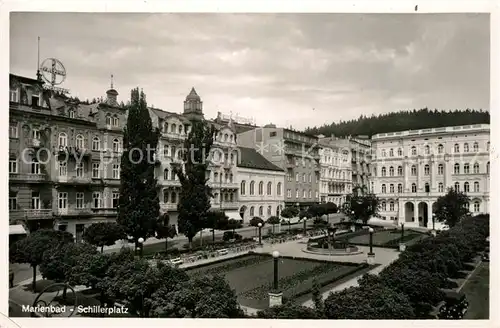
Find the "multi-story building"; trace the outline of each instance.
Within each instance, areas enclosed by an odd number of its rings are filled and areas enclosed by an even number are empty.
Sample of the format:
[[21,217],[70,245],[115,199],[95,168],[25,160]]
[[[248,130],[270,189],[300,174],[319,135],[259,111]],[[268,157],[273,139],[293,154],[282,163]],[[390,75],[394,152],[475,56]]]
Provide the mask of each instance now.
[[348,138],[351,155],[352,169],[352,187],[360,187],[373,193],[373,189],[370,182],[371,172],[370,166],[371,164],[371,142],[369,138],[364,136],[358,136],[356,137],[350,137]]
[[285,173],[283,169],[278,167],[270,162],[253,148],[239,147],[240,159],[238,163],[238,169],[237,179],[240,186],[240,194],[239,198],[240,208],[239,213],[244,223],[248,223],[253,217],[257,216],[265,220],[272,216],[279,216],[284,206],[285,197],[284,193],[285,177]]
[[85,225],[110,219],[115,219],[119,185],[120,159],[122,140],[121,133],[126,117],[126,110],[117,103],[117,92],[112,87],[107,92],[107,99],[101,103],[85,104],[44,89],[42,81],[10,74],[9,161],[9,218],[12,223],[23,224],[28,231],[43,227],[53,227],[73,233],[77,241],[81,239]]
[[320,177],[319,152],[318,138],[308,134],[284,128],[279,128],[271,124],[263,127],[244,132],[238,134],[238,145],[255,149],[269,161],[284,170],[287,175],[284,188],[285,193],[285,206],[297,206],[300,208],[306,208],[311,205],[319,203],[319,181]]
[[332,202],[340,207],[345,201],[346,195],[351,193],[352,189],[352,177],[351,152],[349,140],[335,137],[325,137],[319,134],[320,158],[320,164],[321,168],[320,177],[320,201],[324,203],[327,202]]
[[445,127],[377,134],[372,137],[373,155],[372,159],[374,188],[377,195],[382,201],[380,214],[383,218],[397,220],[397,224],[404,223],[409,226],[421,226],[432,228],[432,215],[437,198],[445,194],[448,187],[465,192],[471,200],[469,210],[473,213],[489,213],[490,137],[490,129],[488,124]]
[[218,124],[222,125],[226,125],[231,121],[237,133],[240,133],[258,128],[258,127],[255,123],[255,119],[242,117],[238,115],[229,114],[229,115],[218,112],[217,117],[213,121]]

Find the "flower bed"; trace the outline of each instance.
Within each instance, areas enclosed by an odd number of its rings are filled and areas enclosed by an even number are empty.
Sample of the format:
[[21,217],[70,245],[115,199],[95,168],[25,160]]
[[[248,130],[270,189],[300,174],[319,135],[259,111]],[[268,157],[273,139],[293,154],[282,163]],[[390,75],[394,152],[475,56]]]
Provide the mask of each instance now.
[[[373,237],[373,247],[392,248],[398,248],[401,241],[401,230],[382,230],[374,232]],[[369,246],[369,233],[366,229],[363,233],[353,236],[345,236],[350,244],[358,245],[363,246]],[[406,230],[403,242],[407,243],[412,244],[422,239],[427,237],[427,235],[423,233],[411,230]]]

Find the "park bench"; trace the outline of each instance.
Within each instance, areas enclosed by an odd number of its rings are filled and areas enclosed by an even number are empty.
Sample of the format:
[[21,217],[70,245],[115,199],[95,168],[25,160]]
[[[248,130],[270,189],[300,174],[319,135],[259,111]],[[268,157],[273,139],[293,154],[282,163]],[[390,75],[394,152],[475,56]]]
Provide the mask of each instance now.
[[221,249],[217,251],[219,255],[227,255],[228,253],[228,249]]

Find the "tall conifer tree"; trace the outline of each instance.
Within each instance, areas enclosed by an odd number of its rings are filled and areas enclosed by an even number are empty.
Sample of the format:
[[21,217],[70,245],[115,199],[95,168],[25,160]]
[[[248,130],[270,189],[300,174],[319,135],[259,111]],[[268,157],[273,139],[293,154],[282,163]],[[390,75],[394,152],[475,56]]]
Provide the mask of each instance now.
[[141,237],[145,239],[155,236],[156,223],[159,216],[159,201],[155,171],[156,150],[159,137],[159,130],[153,127],[147,106],[145,94],[137,88],[131,90],[131,100],[128,106],[128,117],[126,126],[124,130],[123,149],[121,161],[121,183],[117,223],[122,226],[127,234],[133,238],[136,244]]

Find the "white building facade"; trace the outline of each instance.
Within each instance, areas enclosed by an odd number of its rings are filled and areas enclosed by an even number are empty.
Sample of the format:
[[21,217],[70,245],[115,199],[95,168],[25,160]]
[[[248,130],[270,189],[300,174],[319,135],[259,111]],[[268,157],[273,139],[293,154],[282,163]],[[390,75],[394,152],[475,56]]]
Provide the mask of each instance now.
[[269,162],[265,158],[252,148],[247,148],[239,147],[241,159],[238,164],[237,171],[237,181],[239,185],[239,214],[246,226],[253,217],[259,217],[265,221],[272,216],[279,216],[285,204],[285,196],[284,192],[285,174],[284,170]]
[[490,127],[486,124],[470,125],[435,128],[377,134],[372,137],[372,187],[375,193],[381,200],[381,208],[379,213],[385,220],[394,220],[398,225],[404,222],[406,226],[418,226],[432,228],[432,215],[437,198],[445,194],[448,188],[453,188],[458,191],[465,192],[471,200],[469,204],[469,210],[474,214],[489,213],[490,169]]

